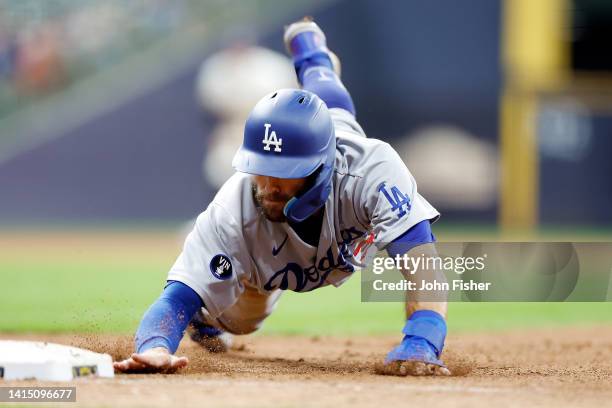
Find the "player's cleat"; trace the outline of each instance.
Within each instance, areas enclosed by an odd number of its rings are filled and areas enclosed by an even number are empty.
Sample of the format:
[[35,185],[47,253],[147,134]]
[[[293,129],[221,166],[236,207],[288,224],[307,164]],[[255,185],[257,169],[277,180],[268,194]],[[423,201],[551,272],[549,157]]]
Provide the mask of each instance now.
[[316,61],[320,64],[326,65],[333,70],[339,77],[341,73],[341,67],[339,58],[331,51],[327,47],[325,34],[316,23],[309,18],[304,19],[293,23],[285,28],[284,41],[287,50],[292,57],[294,66],[299,77],[302,65],[308,61]]
[[192,320],[187,328],[187,332],[192,340],[202,346],[203,348],[212,353],[220,353],[228,351],[231,347],[233,343],[233,335],[209,325]]

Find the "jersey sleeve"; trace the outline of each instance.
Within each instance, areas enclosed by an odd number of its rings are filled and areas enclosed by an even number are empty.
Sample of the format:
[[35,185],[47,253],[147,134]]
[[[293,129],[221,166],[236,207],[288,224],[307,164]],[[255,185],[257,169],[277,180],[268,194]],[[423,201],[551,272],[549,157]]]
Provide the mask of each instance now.
[[248,279],[250,261],[239,226],[229,212],[214,202],[198,217],[193,229],[186,238],[183,250],[169,272],[168,279],[184,283],[194,290],[202,299],[205,307],[212,317],[217,317],[236,302],[238,297],[244,289],[242,282],[244,278]]
[[424,198],[418,193],[416,181],[398,154],[389,144],[380,142],[370,150],[368,155],[364,159],[361,181],[355,192],[355,212],[362,223],[371,226],[377,248],[382,250],[391,242],[420,222],[426,220],[436,221],[439,216],[438,211]]

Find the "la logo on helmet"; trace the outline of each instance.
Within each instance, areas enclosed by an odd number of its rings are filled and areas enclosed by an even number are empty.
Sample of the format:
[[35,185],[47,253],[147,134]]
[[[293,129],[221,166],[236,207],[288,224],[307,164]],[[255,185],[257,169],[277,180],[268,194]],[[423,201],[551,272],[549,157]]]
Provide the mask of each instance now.
[[264,138],[262,142],[264,145],[264,151],[270,151],[270,145],[274,145],[274,152],[280,152],[283,150],[281,149],[282,143],[282,139],[278,139],[275,131],[270,132],[271,124],[266,123],[264,124],[265,130]]

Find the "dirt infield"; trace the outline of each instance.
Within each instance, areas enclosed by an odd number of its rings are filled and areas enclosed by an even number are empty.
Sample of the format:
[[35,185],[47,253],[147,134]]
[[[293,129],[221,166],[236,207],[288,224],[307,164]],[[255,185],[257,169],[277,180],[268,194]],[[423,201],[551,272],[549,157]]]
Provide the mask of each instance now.
[[[421,407],[440,406],[448,407],[561,406],[610,406],[612,399],[612,327],[580,328],[522,331],[488,334],[450,336],[444,358],[453,372],[453,377],[436,378],[394,377],[377,375],[374,367],[397,341],[397,337],[360,337],[354,338],[246,336],[238,338],[234,349],[223,355],[211,355],[199,349],[197,345],[185,340],[178,353],[190,357],[190,366],[185,370],[175,375],[118,375],[112,380],[82,378],[76,382],[78,406],[125,406],[276,407],[375,406],[379,408],[407,406]],[[35,339],[70,344],[110,353],[116,359],[127,356],[132,351],[131,338],[114,336],[58,335],[0,335],[4,339]],[[29,385],[33,382],[7,382],[1,385]]]

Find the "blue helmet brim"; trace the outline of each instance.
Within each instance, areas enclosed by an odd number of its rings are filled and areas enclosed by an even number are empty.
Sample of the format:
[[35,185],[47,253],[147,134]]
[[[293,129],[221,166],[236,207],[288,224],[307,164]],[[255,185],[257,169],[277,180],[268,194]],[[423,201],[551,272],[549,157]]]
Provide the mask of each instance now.
[[310,157],[276,156],[260,154],[244,148],[240,147],[233,159],[232,164],[233,168],[238,171],[250,174],[286,179],[294,179],[306,177],[315,172],[324,161],[325,158],[318,155]]

